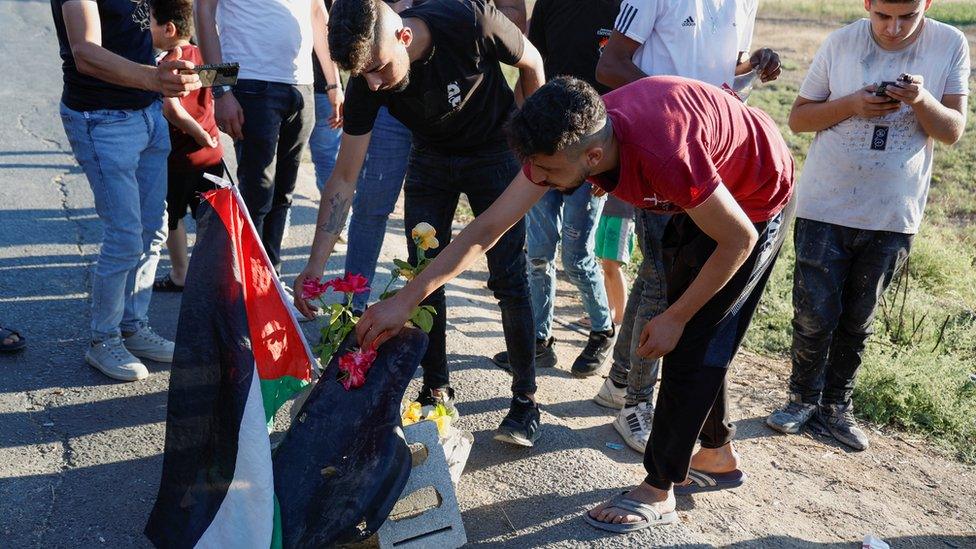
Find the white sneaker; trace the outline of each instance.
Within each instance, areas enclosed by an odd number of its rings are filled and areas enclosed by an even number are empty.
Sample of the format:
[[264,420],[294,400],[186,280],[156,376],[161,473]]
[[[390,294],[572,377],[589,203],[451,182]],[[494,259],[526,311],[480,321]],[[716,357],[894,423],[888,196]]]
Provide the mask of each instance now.
[[116,337],[98,343],[89,347],[85,356],[86,362],[107,376],[122,381],[136,381],[144,379],[149,375],[147,368],[131,353],[124,347],[121,339]]
[[141,330],[124,338],[124,344],[126,349],[135,356],[159,362],[172,363],[175,348],[175,344],[155,333],[149,326],[141,328]]
[[626,387],[622,388],[616,387],[610,378],[606,378],[598,393],[593,400],[599,405],[608,408],[619,410],[624,407],[626,395]]
[[619,413],[613,424],[615,428],[629,446],[640,453],[644,453],[651,431],[654,410],[649,404],[642,402],[632,407],[624,407]]

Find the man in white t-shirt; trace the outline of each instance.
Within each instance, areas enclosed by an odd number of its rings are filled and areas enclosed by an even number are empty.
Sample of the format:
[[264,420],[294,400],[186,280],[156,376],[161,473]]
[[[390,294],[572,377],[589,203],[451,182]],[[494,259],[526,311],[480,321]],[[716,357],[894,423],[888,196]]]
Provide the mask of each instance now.
[[867,0],[868,16],[832,33],[818,50],[789,116],[793,132],[817,132],[798,183],[797,221],[794,234],[796,253],[793,294],[794,312],[790,396],[786,406],[770,415],[766,423],[777,431],[796,434],[808,421],[855,450],[865,450],[870,442],[853,418],[851,397],[866,340],[871,332],[877,302],[897,270],[907,260],[913,236],[919,229],[931,178],[934,141],[953,144],[964,134],[970,68],[969,49],[964,33],[948,25],[923,17],[932,0]]
[[281,243],[302,154],[315,122],[314,111],[312,49],[321,63],[336,125],[341,123],[341,93],[338,69],[331,59],[327,39],[328,14],[321,0],[196,0],[195,19],[201,53],[207,63],[240,63],[239,79],[235,86],[214,87],[215,113],[219,128],[234,139],[238,162],[237,175],[241,192],[258,233],[273,265],[279,271],[281,266]]
[[[758,0],[625,0],[616,19],[613,32],[605,48],[597,68],[597,79],[613,89],[647,76],[674,75],[697,79],[718,86],[733,86],[739,74],[741,81],[751,82],[754,77],[767,82],[780,76],[779,56],[770,49],[760,49],[749,56]],[[651,430],[655,386],[659,377],[660,361],[638,356],[639,336],[645,323],[665,310],[667,304],[661,241],[669,216],[636,210],[636,230],[643,260],[630,292],[623,322],[614,348],[612,366],[607,379],[594,400],[601,405],[622,406],[613,425],[629,447],[643,453]],[[735,426],[726,418],[722,423],[727,427],[722,448],[706,448],[695,457],[691,467],[699,472],[724,473],[737,469],[738,463],[730,444]]]

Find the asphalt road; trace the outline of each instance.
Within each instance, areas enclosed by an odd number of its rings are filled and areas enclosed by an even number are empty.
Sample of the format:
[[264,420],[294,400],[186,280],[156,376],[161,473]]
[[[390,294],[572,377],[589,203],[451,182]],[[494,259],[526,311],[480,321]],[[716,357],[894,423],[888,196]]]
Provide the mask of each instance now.
[[[115,383],[86,365],[83,358],[88,339],[90,271],[96,257],[101,230],[86,179],[73,159],[57,113],[62,79],[49,2],[37,0],[0,0],[0,76],[0,270],[0,325],[21,328],[30,343],[27,351],[15,356],[0,356],[0,547],[140,547],[149,545],[141,533],[156,493],[162,462],[168,365],[150,363],[151,377],[140,383]],[[583,337],[562,328],[556,336],[573,343],[559,351],[562,367],[540,376],[540,398],[544,405],[544,438],[533,450],[510,448],[492,440],[492,432],[507,410],[509,378],[484,358],[503,348],[498,312],[485,288],[483,266],[449,287],[451,318],[449,341],[455,385],[461,398],[462,426],[475,434],[476,444],[458,492],[470,541],[483,546],[639,546],[696,543],[689,531],[680,524],[627,537],[606,538],[581,521],[582,510],[641,480],[638,455],[605,447],[604,441],[618,441],[608,425],[610,416],[589,401],[602,380],[574,381],[564,369],[581,346]],[[316,194],[308,164],[303,168],[291,231],[285,243],[286,277],[299,271],[310,242]],[[171,338],[175,335],[179,295],[154,297],[150,320],[159,333]],[[395,216],[389,227],[382,261],[405,255],[402,223]],[[561,313],[566,319],[580,311],[568,305]],[[336,271],[343,252],[339,249],[330,267]],[[315,325],[305,325],[307,335],[314,335]]]

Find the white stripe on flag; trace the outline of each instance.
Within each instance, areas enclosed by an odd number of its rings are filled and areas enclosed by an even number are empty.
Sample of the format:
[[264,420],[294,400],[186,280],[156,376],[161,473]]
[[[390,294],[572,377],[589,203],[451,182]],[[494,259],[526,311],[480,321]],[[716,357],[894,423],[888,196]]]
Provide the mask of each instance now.
[[270,443],[257,368],[254,364],[254,370],[239,430],[238,452],[233,480],[213,520],[198,542],[195,547],[221,549],[231,548],[238,549],[250,548],[267,549],[271,544],[274,516],[274,487]]

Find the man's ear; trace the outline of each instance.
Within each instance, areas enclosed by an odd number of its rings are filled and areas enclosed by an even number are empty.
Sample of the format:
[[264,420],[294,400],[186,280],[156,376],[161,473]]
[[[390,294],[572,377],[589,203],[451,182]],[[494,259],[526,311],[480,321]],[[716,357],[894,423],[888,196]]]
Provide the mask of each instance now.
[[165,24],[164,29],[164,33],[167,38],[175,38],[177,35],[177,30],[174,23],[170,21]]
[[412,29],[408,27],[403,27],[397,30],[395,35],[398,42],[402,44],[405,47],[409,47],[412,42],[413,38]]
[[595,168],[603,159],[605,152],[603,145],[594,145],[585,151],[587,166],[590,168]]

